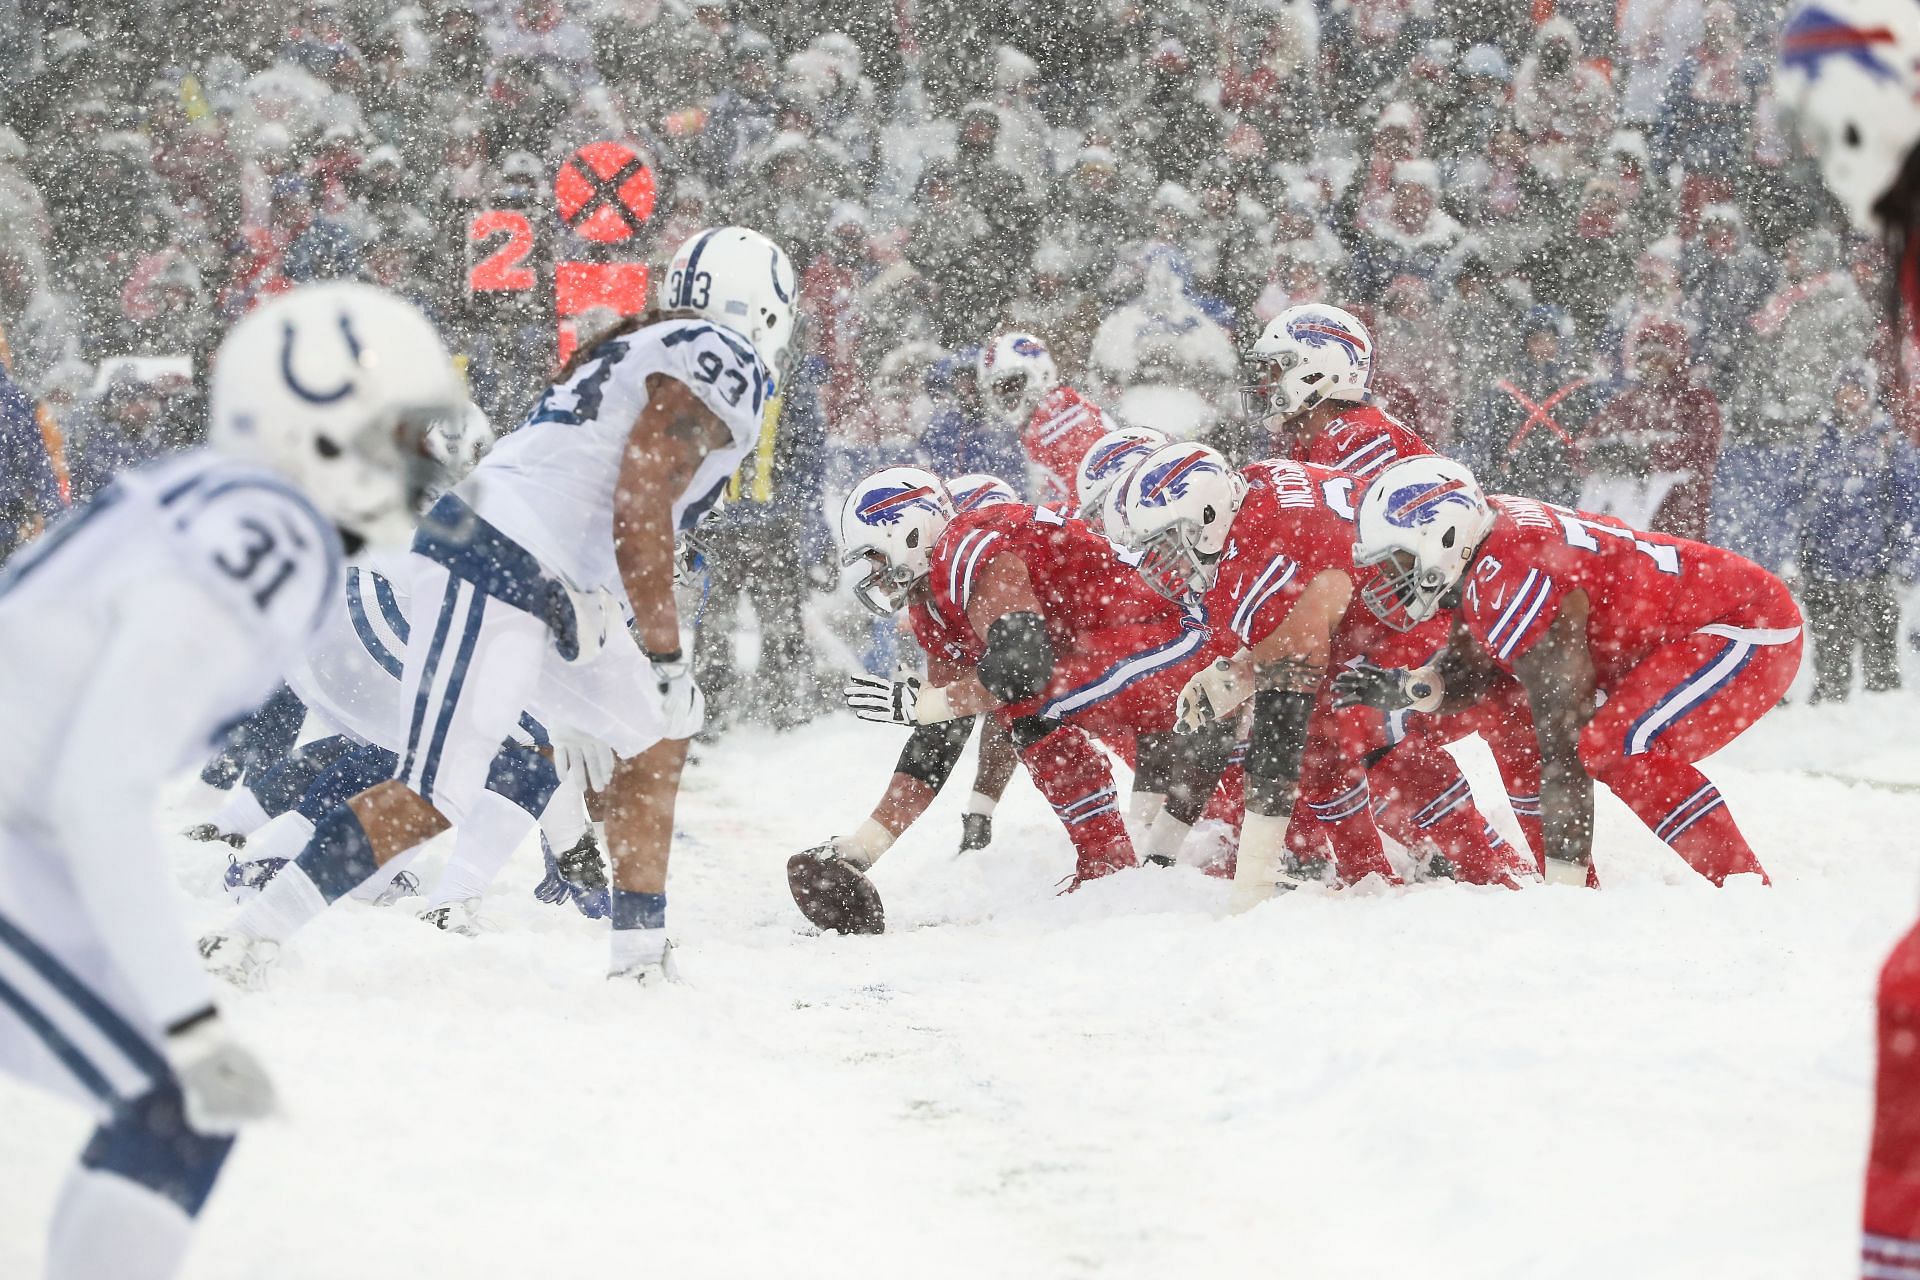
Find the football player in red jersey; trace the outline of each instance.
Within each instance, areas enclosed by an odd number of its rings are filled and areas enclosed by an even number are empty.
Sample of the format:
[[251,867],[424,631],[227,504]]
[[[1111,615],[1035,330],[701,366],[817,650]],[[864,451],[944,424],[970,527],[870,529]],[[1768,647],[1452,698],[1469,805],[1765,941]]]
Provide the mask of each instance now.
[[[1352,655],[1353,636],[1379,630],[1354,613],[1353,500],[1358,482],[1351,475],[1288,461],[1255,464],[1237,474],[1219,453],[1202,445],[1176,444],[1157,449],[1121,480],[1110,500],[1109,529],[1139,556],[1142,576],[1169,600],[1200,601],[1210,626],[1225,633],[1236,654],[1199,672],[1180,693],[1180,721],[1186,726],[1216,720],[1252,696],[1254,720],[1246,760],[1246,810],[1236,871],[1236,902],[1245,906],[1310,877],[1309,868],[1287,859],[1288,829],[1304,768],[1351,772],[1358,780],[1357,798],[1323,814],[1342,880],[1377,872],[1390,876],[1355,749],[1341,749],[1337,710],[1322,696],[1327,672]],[[1526,862],[1481,819],[1455,766],[1450,777],[1408,774],[1382,790],[1407,796],[1425,784],[1420,802],[1407,808],[1396,836],[1412,847],[1433,844],[1465,880],[1513,884],[1527,877]],[[1437,650],[1445,635],[1436,633],[1426,651]]]
[[[1093,737],[1128,752],[1136,735],[1171,734],[1175,691],[1218,650],[1198,618],[1150,592],[1107,539],[1053,509],[1001,503],[956,516],[941,481],[919,468],[894,466],[857,484],[840,515],[844,559],[870,567],[855,594],[878,613],[905,611],[928,661],[928,680],[853,677],[847,702],[862,718],[914,728],[887,792],[869,820],[853,835],[791,859],[788,876],[798,905],[822,927],[860,929],[877,920],[877,898],[860,876],[932,800],[949,775],[974,715],[991,714],[1007,727],[1022,763],[1067,830],[1077,854],[1076,885],[1137,863],[1120,814],[1111,770]],[[1167,810],[1189,824],[1198,816],[1232,744],[1221,734],[1187,754],[1189,785],[1172,787]]]
[[[1857,232],[1885,241],[1896,282],[1899,313],[1890,327],[1894,360],[1912,361],[1908,339],[1920,323],[1920,11],[1906,0],[1820,0],[1797,4],[1781,29],[1776,91],[1784,112],[1799,119],[1806,140],[1819,158],[1824,179]],[[1874,1123],[1865,1181],[1861,1275],[1876,1280],[1920,1280],[1920,922],[1895,944],[1880,973],[1877,1001],[1877,1066]]]
[[[1307,304],[1285,310],[1268,325],[1247,357],[1255,378],[1241,390],[1250,411],[1261,415],[1278,455],[1367,477],[1401,458],[1433,455],[1434,451],[1416,432],[1369,401],[1374,352],[1370,333],[1360,320],[1342,309],[1324,304]],[[1507,787],[1509,802],[1536,855],[1539,850],[1537,757],[1531,720],[1522,692],[1510,683],[1504,690],[1492,691],[1464,718],[1425,722],[1414,744],[1398,752],[1400,767],[1443,778],[1453,769],[1450,757],[1439,756],[1440,744],[1476,732],[1488,743]],[[1303,784],[1304,806],[1289,830],[1295,847],[1324,813],[1345,813],[1360,801],[1350,782],[1336,796],[1321,796]]]
[[[962,835],[959,851],[963,853],[987,847],[992,840],[992,817],[1018,763],[1008,730],[990,715],[980,719],[975,779],[962,816]],[[1019,503],[1018,494],[1005,480],[987,473],[970,473],[948,480],[947,489],[957,514],[992,505]]]
[[1119,426],[1102,409],[1073,388],[1062,383],[1052,355],[1042,340],[1029,333],[1013,332],[1000,335],[982,349],[976,371],[981,398],[988,411],[1021,426],[1021,446],[1041,478],[1041,502],[1071,512],[1078,510],[1076,480],[1080,463],[1094,443]]
[[1277,455],[1367,477],[1398,458],[1434,453],[1418,434],[1368,400],[1374,351],[1370,333],[1356,317],[1337,307],[1316,303],[1289,308],[1274,318],[1253,345],[1246,362],[1254,376],[1241,392],[1248,411],[1260,417]]
[[1783,582],[1731,552],[1527,499],[1484,495],[1466,467],[1438,457],[1404,460],[1379,473],[1359,503],[1355,561],[1378,568],[1361,597],[1388,626],[1409,630],[1452,608],[1456,636],[1438,670],[1442,684],[1467,689],[1490,668],[1516,675],[1528,693],[1540,742],[1545,868],[1553,881],[1587,883],[1591,862],[1593,781],[1605,783],[1674,851],[1717,886],[1736,873],[1766,876],[1715,787],[1695,767],[1779,702],[1798,667],[1802,644],[1801,615]]

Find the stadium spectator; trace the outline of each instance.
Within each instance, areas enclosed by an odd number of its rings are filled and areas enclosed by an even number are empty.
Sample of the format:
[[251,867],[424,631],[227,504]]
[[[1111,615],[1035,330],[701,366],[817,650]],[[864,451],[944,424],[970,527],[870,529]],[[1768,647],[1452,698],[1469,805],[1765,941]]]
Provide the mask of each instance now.
[[1879,405],[1874,368],[1857,360],[1842,367],[1832,382],[1831,407],[1821,423],[1800,478],[1802,527],[1797,559],[1802,577],[1802,593],[1814,642],[1815,701],[1845,701],[1851,689],[1857,651],[1866,691],[1900,688],[1898,645],[1900,612],[1894,584],[1920,576],[1920,454]]

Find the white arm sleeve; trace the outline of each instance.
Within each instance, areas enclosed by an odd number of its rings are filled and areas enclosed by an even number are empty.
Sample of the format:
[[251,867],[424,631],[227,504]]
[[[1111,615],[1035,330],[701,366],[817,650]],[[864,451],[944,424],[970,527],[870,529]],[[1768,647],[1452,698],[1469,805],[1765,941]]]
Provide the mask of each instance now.
[[145,1012],[163,1029],[213,1003],[213,987],[181,925],[155,821],[155,801],[161,786],[204,742],[208,730],[227,714],[243,710],[261,670],[260,641],[201,588],[177,575],[156,576],[124,592],[116,602],[112,636],[73,713],[47,796],[49,823],[70,860],[73,879],[100,940]]

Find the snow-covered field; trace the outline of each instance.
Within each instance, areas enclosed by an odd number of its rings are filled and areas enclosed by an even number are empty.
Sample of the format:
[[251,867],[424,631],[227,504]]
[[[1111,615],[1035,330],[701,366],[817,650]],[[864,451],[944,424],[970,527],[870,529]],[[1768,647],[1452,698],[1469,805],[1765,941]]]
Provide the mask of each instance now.
[[[294,941],[272,990],[227,1002],[281,1084],[287,1115],[244,1139],[205,1218],[188,1274],[198,1277],[1044,1277],[1842,1277],[1852,1265],[1868,1108],[1872,985],[1880,955],[1920,905],[1920,748],[1908,731],[1920,698],[1898,693],[1839,708],[1784,708],[1710,765],[1777,883],[1715,893],[1603,797],[1600,892],[1426,887],[1288,897],[1239,918],[1224,915],[1227,886],[1190,869],[1139,870],[1056,899],[1071,862],[1062,836],[1025,779],[1015,779],[991,850],[955,860],[959,796],[951,795],[876,870],[894,932],[879,938],[812,937],[787,899],[781,866],[790,852],[857,823],[881,786],[900,738],[841,717],[786,737],[743,731],[704,756],[684,796],[671,895],[685,986],[648,991],[607,984],[600,927],[529,898],[538,858],[522,857],[489,908],[500,929],[476,941],[436,934],[401,910],[346,905]],[[0,1079],[0,1277],[34,1276],[53,1188],[87,1127],[78,1114]],[[196,927],[223,919],[218,855],[180,840],[171,846]]]

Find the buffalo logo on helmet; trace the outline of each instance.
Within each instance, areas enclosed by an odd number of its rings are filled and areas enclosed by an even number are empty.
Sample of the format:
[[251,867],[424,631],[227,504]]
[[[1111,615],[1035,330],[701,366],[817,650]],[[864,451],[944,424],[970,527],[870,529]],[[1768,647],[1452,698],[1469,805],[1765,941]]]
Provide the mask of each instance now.
[[1457,504],[1472,508],[1473,502],[1463,481],[1456,478],[1432,483],[1415,484],[1397,489],[1388,496],[1385,506],[1385,519],[1398,527],[1410,529],[1432,523],[1447,505]]
[[1154,446],[1138,440],[1124,439],[1111,442],[1092,451],[1087,458],[1086,466],[1088,479],[1103,479],[1115,473],[1127,462],[1151,452]]
[[1187,496],[1190,476],[1219,472],[1220,468],[1208,460],[1204,452],[1196,452],[1163,464],[1138,477],[1139,502],[1148,507],[1160,507]]
[[949,482],[949,491],[956,513],[966,513],[982,507],[1017,502],[1018,498],[1006,484],[996,479],[984,479],[964,484]]
[[899,522],[907,510],[920,509],[938,513],[940,509],[930,485],[880,487],[869,491],[856,508],[856,516],[863,523],[875,526],[891,525]]
[[1321,313],[1308,313],[1292,321],[1287,328],[1288,335],[1307,346],[1321,348],[1332,345],[1342,349],[1354,365],[1364,365],[1368,355],[1365,343],[1361,336],[1332,316]]
[[1898,70],[1875,51],[1877,47],[1894,45],[1896,36],[1886,26],[1858,27],[1822,8],[1811,6],[1793,15],[1784,27],[1781,37],[1781,61],[1783,66],[1803,71],[1810,81],[1818,78],[1824,62],[1830,58],[1842,58],[1852,62],[1874,79],[1884,81],[1898,80]]
[[1014,338],[1011,344],[1011,350],[1016,354],[1025,358],[1036,358],[1047,354],[1047,350],[1043,343],[1028,335],[1019,335]]

